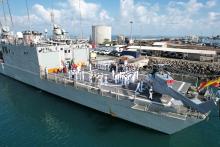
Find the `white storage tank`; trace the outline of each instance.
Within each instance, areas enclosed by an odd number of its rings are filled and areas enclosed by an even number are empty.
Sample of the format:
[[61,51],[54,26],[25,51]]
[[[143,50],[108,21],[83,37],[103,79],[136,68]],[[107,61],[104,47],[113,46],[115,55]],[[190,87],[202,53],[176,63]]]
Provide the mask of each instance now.
[[106,41],[111,41],[112,39],[111,40],[112,34],[112,30],[111,26],[101,25],[94,25],[96,26],[92,26],[92,38],[93,44],[102,44]]

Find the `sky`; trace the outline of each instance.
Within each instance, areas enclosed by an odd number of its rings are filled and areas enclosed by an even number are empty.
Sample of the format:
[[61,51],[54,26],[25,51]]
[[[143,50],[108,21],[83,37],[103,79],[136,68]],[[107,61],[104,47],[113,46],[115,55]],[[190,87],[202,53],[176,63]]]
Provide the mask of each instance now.
[[[26,6],[26,0],[8,0],[11,10],[13,25],[11,24],[9,14],[7,7],[7,0],[3,0],[0,4],[1,9],[0,14],[0,20],[2,25],[10,25],[12,30],[19,31],[27,30],[29,28],[42,32],[46,29],[51,30],[52,23],[51,22],[51,11],[54,15],[54,22],[65,29],[70,35],[79,36],[82,30],[84,36],[87,37],[91,35],[91,25],[108,25],[112,26],[112,34],[117,35],[129,35],[131,26],[129,22],[133,20],[133,29],[132,33],[135,35],[144,36],[174,36],[197,35],[220,35],[220,0],[141,0],[27,0],[27,7]],[[28,18],[27,8],[29,9],[30,22]],[[6,21],[4,15],[3,8],[5,9]]]

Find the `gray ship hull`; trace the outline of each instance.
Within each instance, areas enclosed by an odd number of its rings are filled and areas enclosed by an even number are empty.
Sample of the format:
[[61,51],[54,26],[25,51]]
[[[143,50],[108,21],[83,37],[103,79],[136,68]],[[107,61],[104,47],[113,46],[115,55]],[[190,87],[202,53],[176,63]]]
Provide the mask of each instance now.
[[146,111],[142,111],[135,109],[131,109],[134,105],[133,101],[128,99],[124,100],[118,100],[115,98],[111,98],[99,95],[80,89],[67,85],[61,84],[46,80],[40,78],[39,74],[26,71],[17,67],[10,66],[2,63],[0,65],[0,73],[24,83],[40,89],[47,92],[61,97],[74,102],[82,105],[114,116],[134,123],[142,126],[156,130],[162,132],[166,134],[172,134],[190,126],[200,122],[205,119],[200,119],[193,117],[187,117],[186,119],[182,119],[174,117],[170,117],[150,112]]

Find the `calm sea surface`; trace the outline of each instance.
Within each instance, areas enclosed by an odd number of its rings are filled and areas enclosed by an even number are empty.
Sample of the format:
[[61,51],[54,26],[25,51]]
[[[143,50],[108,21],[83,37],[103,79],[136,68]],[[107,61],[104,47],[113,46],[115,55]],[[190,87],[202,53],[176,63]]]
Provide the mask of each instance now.
[[203,122],[193,126],[173,135],[167,135],[129,123],[120,119],[114,118],[63,99],[59,97],[43,92],[39,90],[23,84],[14,80],[0,75],[0,146],[13,147],[13,146],[20,147],[26,146],[29,147],[49,147],[64,146],[83,147],[87,146],[92,147],[151,147],[160,147],[158,146],[167,147],[220,147],[220,121],[216,114],[212,114],[208,121]]

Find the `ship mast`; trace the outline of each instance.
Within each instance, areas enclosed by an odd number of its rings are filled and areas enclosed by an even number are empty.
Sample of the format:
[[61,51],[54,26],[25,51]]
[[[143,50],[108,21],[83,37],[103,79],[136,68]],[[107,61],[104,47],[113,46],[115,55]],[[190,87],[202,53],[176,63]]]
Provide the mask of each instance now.
[[4,22],[7,27],[7,21],[5,9],[4,2],[4,0],[2,0],[1,3],[2,3],[2,7],[4,18]]
[[10,3],[9,5],[9,0],[6,0],[7,5],[8,9],[11,22],[12,26],[13,28],[14,26],[13,19],[11,14]]
[[51,16],[51,20],[52,30],[53,28],[55,23],[55,19],[54,16],[55,18],[54,13],[54,9],[53,2],[51,0],[51,5],[52,9],[50,14]]
[[81,0],[79,0],[79,4],[80,18],[80,27],[81,33],[80,38],[83,39],[83,33],[82,22],[82,18],[81,5]]
[[30,15],[28,5],[28,0],[26,0],[26,7],[28,18],[28,25],[31,32],[32,27],[31,29]]

